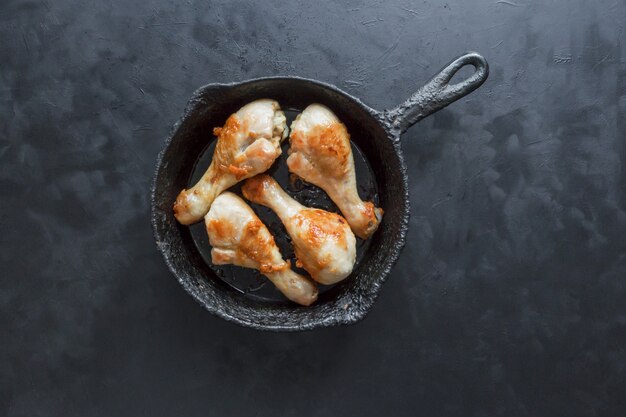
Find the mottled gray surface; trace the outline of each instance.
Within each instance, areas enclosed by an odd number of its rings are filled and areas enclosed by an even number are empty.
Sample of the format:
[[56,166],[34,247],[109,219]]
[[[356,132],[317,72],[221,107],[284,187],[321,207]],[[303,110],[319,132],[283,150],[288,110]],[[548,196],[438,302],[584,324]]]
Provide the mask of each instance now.
[[[616,416],[625,414],[626,344],[626,92],[625,1],[539,0],[418,2],[399,1],[294,3],[288,6],[232,2],[2,0],[0,14],[0,416],[239,416],[413,415],[454,416]],[[403,139],[411,180],[412,217],[407,246],[372,312],[358,325],[299,334],[262,333],[232,325],[209,315],[172,279],[153,243],[148,217],[148,188],[157,152],[194,89],[208,82],[225,82],[267,75],[294,74],[335,83],[377,109],[394,106],[455,55],[470,49],[483,53],[491,64],[491,79],[477,92],[410,130]]]

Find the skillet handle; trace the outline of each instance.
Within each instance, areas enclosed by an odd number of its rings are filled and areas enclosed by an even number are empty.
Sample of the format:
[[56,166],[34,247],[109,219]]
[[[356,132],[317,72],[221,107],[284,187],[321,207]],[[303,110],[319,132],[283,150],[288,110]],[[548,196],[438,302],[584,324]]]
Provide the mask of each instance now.
[[[447,65],[425,85],[401,105],[387,112],[393,127],[403,133],[414,124],[426,117],[438,111],[475,90],[484,83],[488,76],[489,70],[488,64],[484,57],[474,52],[469,52],[457,58]],[[455,84],[449,85],[450,81],[457,71],[467,65],[472,65],[475,69],[474,73],[468,78]]]

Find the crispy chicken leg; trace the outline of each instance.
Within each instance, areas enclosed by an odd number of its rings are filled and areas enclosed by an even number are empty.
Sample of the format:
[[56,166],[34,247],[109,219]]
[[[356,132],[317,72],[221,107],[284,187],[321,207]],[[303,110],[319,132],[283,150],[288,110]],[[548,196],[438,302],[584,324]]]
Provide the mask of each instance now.
[[270,232],[253,211],[241,198],[230,192],[225,192],[218,196],[214,201],[208,213],[205,217],[205,223],[210,242],[213,247],[211,253],[213,263],[218,265],[229,264],[256,269],[266,276],[289,299],[299,304],[308,306],[317,300],[318,290],[314,283],[291,269],[289,262],[284,261],[276,244]]
[[230,116],[223,127],[214,129],[214,133],[218,138],[212,161],[207,171],[194,187],[180,192],[173,207],[175,217],[181,223],[187,225],[199,221],[208,211],[214,199],[222,192],[244,179],[266,171],[281,153],[280,143],[288,134],[285,116],[276,100],[262,99],[249,103]]
[[296,265],[305,269],[315,281],[324,284],[333,284],[346,278],[352,271],[356,259],[355,238],[349,226],[344,218],[337,214],[318,209],[308,208],[302,205],[288,195],[272,177],[262,174],[247,180],[242,187],[242,192],[247,199],[253,202],[270,208],[279,216],[293,242],[297,261]]
[[383,212],[382,208],[376,208],[372,202],[364,202],[358,195],[353,157],[350,142],[350,137],[345,127],[331,110],[319,104],[312,104],[305,109],[294,121],[291,126],[290,147],[287,163],[290,171],[306,181],[323,189],[335,203],[345,217],[353,231],[359,238],[366,239],[375,232],[382,218]]

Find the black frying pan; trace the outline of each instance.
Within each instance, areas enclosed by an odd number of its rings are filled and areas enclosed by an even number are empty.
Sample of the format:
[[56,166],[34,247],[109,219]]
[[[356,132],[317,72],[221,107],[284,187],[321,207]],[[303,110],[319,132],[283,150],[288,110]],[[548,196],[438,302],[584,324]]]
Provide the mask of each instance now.
[[[488,64],[478,53],[467,53],[449,64],[405,102],[395,109],[379,112],[332,85],[298,77],[281,77],[263,78],[229,84],[211,84],[197,90],[158,157],[151,195],[152,223],[157,244],[169,268],[186,290],[210,312],[232,322],[262,330],[295,331],[356,322],[363,318],[371,307],[404,246],[410,211],[406,170],[400,144],[400,135],[415,123],[468,94],[480,86],[488,77]],[[179,192],[189,187],[200,156],[205,154],[213,127],[222,126],[229,115],[247,103],[260,98],[276,99],[283,109],[298,111],[315,102],[326,105],[346,124],[352,140],[367,161],[371,171],[368,176],[375,182],[372,196],[385,211],[382,223],[367,245],[360,244],[360,259],[350,277],[331,288],[321,291],[318,301],[310,307],[302,307],[292,303],[243,294],[207,262],[203,250],[191,228],[178,224],[173,215],[172,206]],[[455,73],[465,65],[471,65],[476,69],[469,78],[455,84],[448,84]],[[267,225],[275,236],[284,232],[277,222]],[[288,188],[284,178],[280,185]],[[246,275],[251,271],[238,268]],[[285,163],[281,159],[274,164]],[[308,205],[317,205],[315,200]]]

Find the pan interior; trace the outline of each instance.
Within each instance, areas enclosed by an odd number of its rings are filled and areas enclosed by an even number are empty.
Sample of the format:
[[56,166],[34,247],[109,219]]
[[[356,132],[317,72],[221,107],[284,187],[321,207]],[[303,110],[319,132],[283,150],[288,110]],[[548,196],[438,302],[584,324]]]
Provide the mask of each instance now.
[[[195,246],[204,261],[220,279],[237,291],[260,302],[281,303],[287,302],[285,298],[268,279],[255,270],[231,265],[214,265],[211,261],[211,249],[204,223],[200,222],[190,226],[190,232]],[[323,190],[311,184],[291,178],[286,163],[288,155],[289,141],[287,138],[282,144],[282,153],[267,173],[275,179],[287,193],[305,206],[341,213]],[[292,268],[307,277],[307,272],[295,267],[295,257],[291,240],[277,215],[268,208],[248,202],[259,217],[272,233],[284,259],[291,261]],[[358,193],[364,201],[373,201],[378,207],[379,203],[377,183],[370,165],[359,147],[352,141],[352,149],[355,165]],[[197,183],[210,164],[216,144],[216,137],[211,137],[196,161],[188,182],[187,189]],[[357,237],[356,250],[357,248],[356,270],[370,247],[371,239],[363,240]],[[297,108],[283,109],[287,118],[288,126],[303,109]],[[327,292],[335,286],[318,285],[321,295]],[[229,190],[242,197],[240,183]]]

